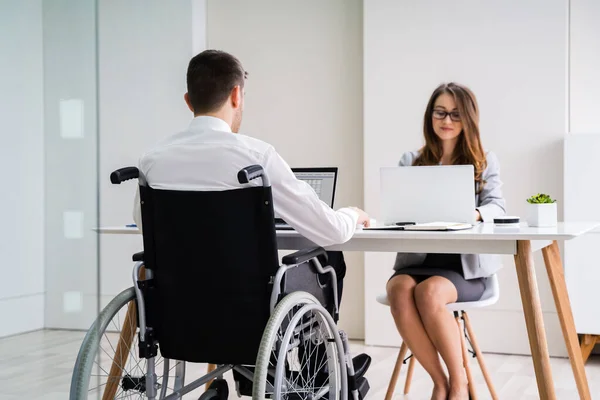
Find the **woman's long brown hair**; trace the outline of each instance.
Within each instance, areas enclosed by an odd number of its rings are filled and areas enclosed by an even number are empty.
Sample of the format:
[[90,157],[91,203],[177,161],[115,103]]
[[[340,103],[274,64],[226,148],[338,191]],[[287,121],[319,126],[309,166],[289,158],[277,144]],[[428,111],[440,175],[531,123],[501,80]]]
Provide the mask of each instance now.
[[486,183],[482,178],[482,174],[486,167],[486,157],[480,140],[479,121],[479,110],[475,96],[471,90],[462,85],[453,82],[437,86],[430,99],[425,112],[423,129],[425,144],[421,150],[419,157],[415,160],[414,165],[438,165],[443,156],[442,142],[433,130],[432,114],[436,99],[443,93],[452,95],[456,103],[457,110],[460,115],[463,128],[462,132],[459,136],[452,158],[452,165],[473,165],[475,170],[474,177],[478,194]]

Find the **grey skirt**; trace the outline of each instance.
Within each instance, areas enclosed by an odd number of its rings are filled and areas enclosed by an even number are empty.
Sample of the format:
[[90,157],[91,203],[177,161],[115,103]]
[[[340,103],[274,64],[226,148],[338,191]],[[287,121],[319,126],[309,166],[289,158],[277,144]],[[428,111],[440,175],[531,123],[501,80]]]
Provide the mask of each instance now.
[[396,270],[390,279],[399,275],[409,275],[419,283],[433,276],[441,276],[451,281],[457,290],[458,297],[457,302],[465,302],[476,301],[480,299],[485,289],[484,278],[479,278],[468,280],[464,278],[460,256],[457,254],[428,254],[423,264],[418,266],[407,267]]

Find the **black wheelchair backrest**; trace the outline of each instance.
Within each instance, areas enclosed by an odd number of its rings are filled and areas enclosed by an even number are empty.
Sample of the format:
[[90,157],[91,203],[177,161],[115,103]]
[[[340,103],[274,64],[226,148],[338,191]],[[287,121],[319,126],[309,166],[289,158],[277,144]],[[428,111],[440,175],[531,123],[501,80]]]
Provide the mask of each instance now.
[[272,287],[270,281],[277,271],[278,261],[271,191],[270,187],[250,187],[221,191],[191,191],[157,190],[147,186],[140,186],[145,266],[153,271],[153,279],[147,290],[149,301],[147,308],[148,323],[155,331],[162,357],[196,362],[254,364],[263,331],[269,317],[269,300]]

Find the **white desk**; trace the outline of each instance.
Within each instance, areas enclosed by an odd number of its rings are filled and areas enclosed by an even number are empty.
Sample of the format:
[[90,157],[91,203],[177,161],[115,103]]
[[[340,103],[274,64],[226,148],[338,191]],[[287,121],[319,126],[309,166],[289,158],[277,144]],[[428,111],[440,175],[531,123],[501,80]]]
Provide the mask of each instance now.
[[[353,238],[344,244],[331,246],[326,249],[345,251],[452,253],[495,254],[510,254],[514,255],[521,296],[540,398],[545,399],[556,399],[550,364],[543,318],[532,252],[542,250],[558,315],[578,390],[581,399],[591,399],[586,375],[563,273],[563,269],[557,242],[569,240],[591,231],[600,225],[599,223],[559,223],[555,228],[530,228],[526,226],[519,228],[496,227],[492,224],[481,224],[473,229],[453,232],[357,231]],[[294,231],[277,231],[278,248],[282,250],[298,250],[315,245]],[[99,228],[98,233],[115,234],[139,234],[138,228],[114,227]]]

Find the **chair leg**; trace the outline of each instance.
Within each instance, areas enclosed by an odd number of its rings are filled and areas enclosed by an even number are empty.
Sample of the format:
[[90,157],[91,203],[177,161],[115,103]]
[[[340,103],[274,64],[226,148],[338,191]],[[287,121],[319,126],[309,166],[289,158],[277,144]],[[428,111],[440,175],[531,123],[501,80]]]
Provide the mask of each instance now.
[[412,355],[409,361],[408,369],[405,384],[404,391],[405,396],[409,393],[412,377],[415,364],[415,359],[414,355]]
[[483,375],[493,400],[497,400],[498,396],[496,392],[488,370],[486,365],[482,354],[476,340],[475,335],[473,330],[468,316],[466,312],[463,312],[463,319],[474,351]]
[[468,386],[470,394],[472,400],[477,400],[477,397],[475,388],[475,384],[470,367],[469,360],[469,352],[468,354],[465,338],[461,328],[460,317],[459,313],[455,312],[455,318],[459,330],[459,334],[461,341],[461,345],[463,356],[463,363],[467,377],[468,382]]
[[385,398],[385,400],[392,400],[393,395],[398,378],[404,358],[407,352],[408,348],[405,342],[403,342],[400,348],[397,360],[390,380]]
[[599,341],[600,336],[594,335],[585,334],[582,338],[580,346],[581,348],[582,356],[584,364],[585,364],[595,346]]

